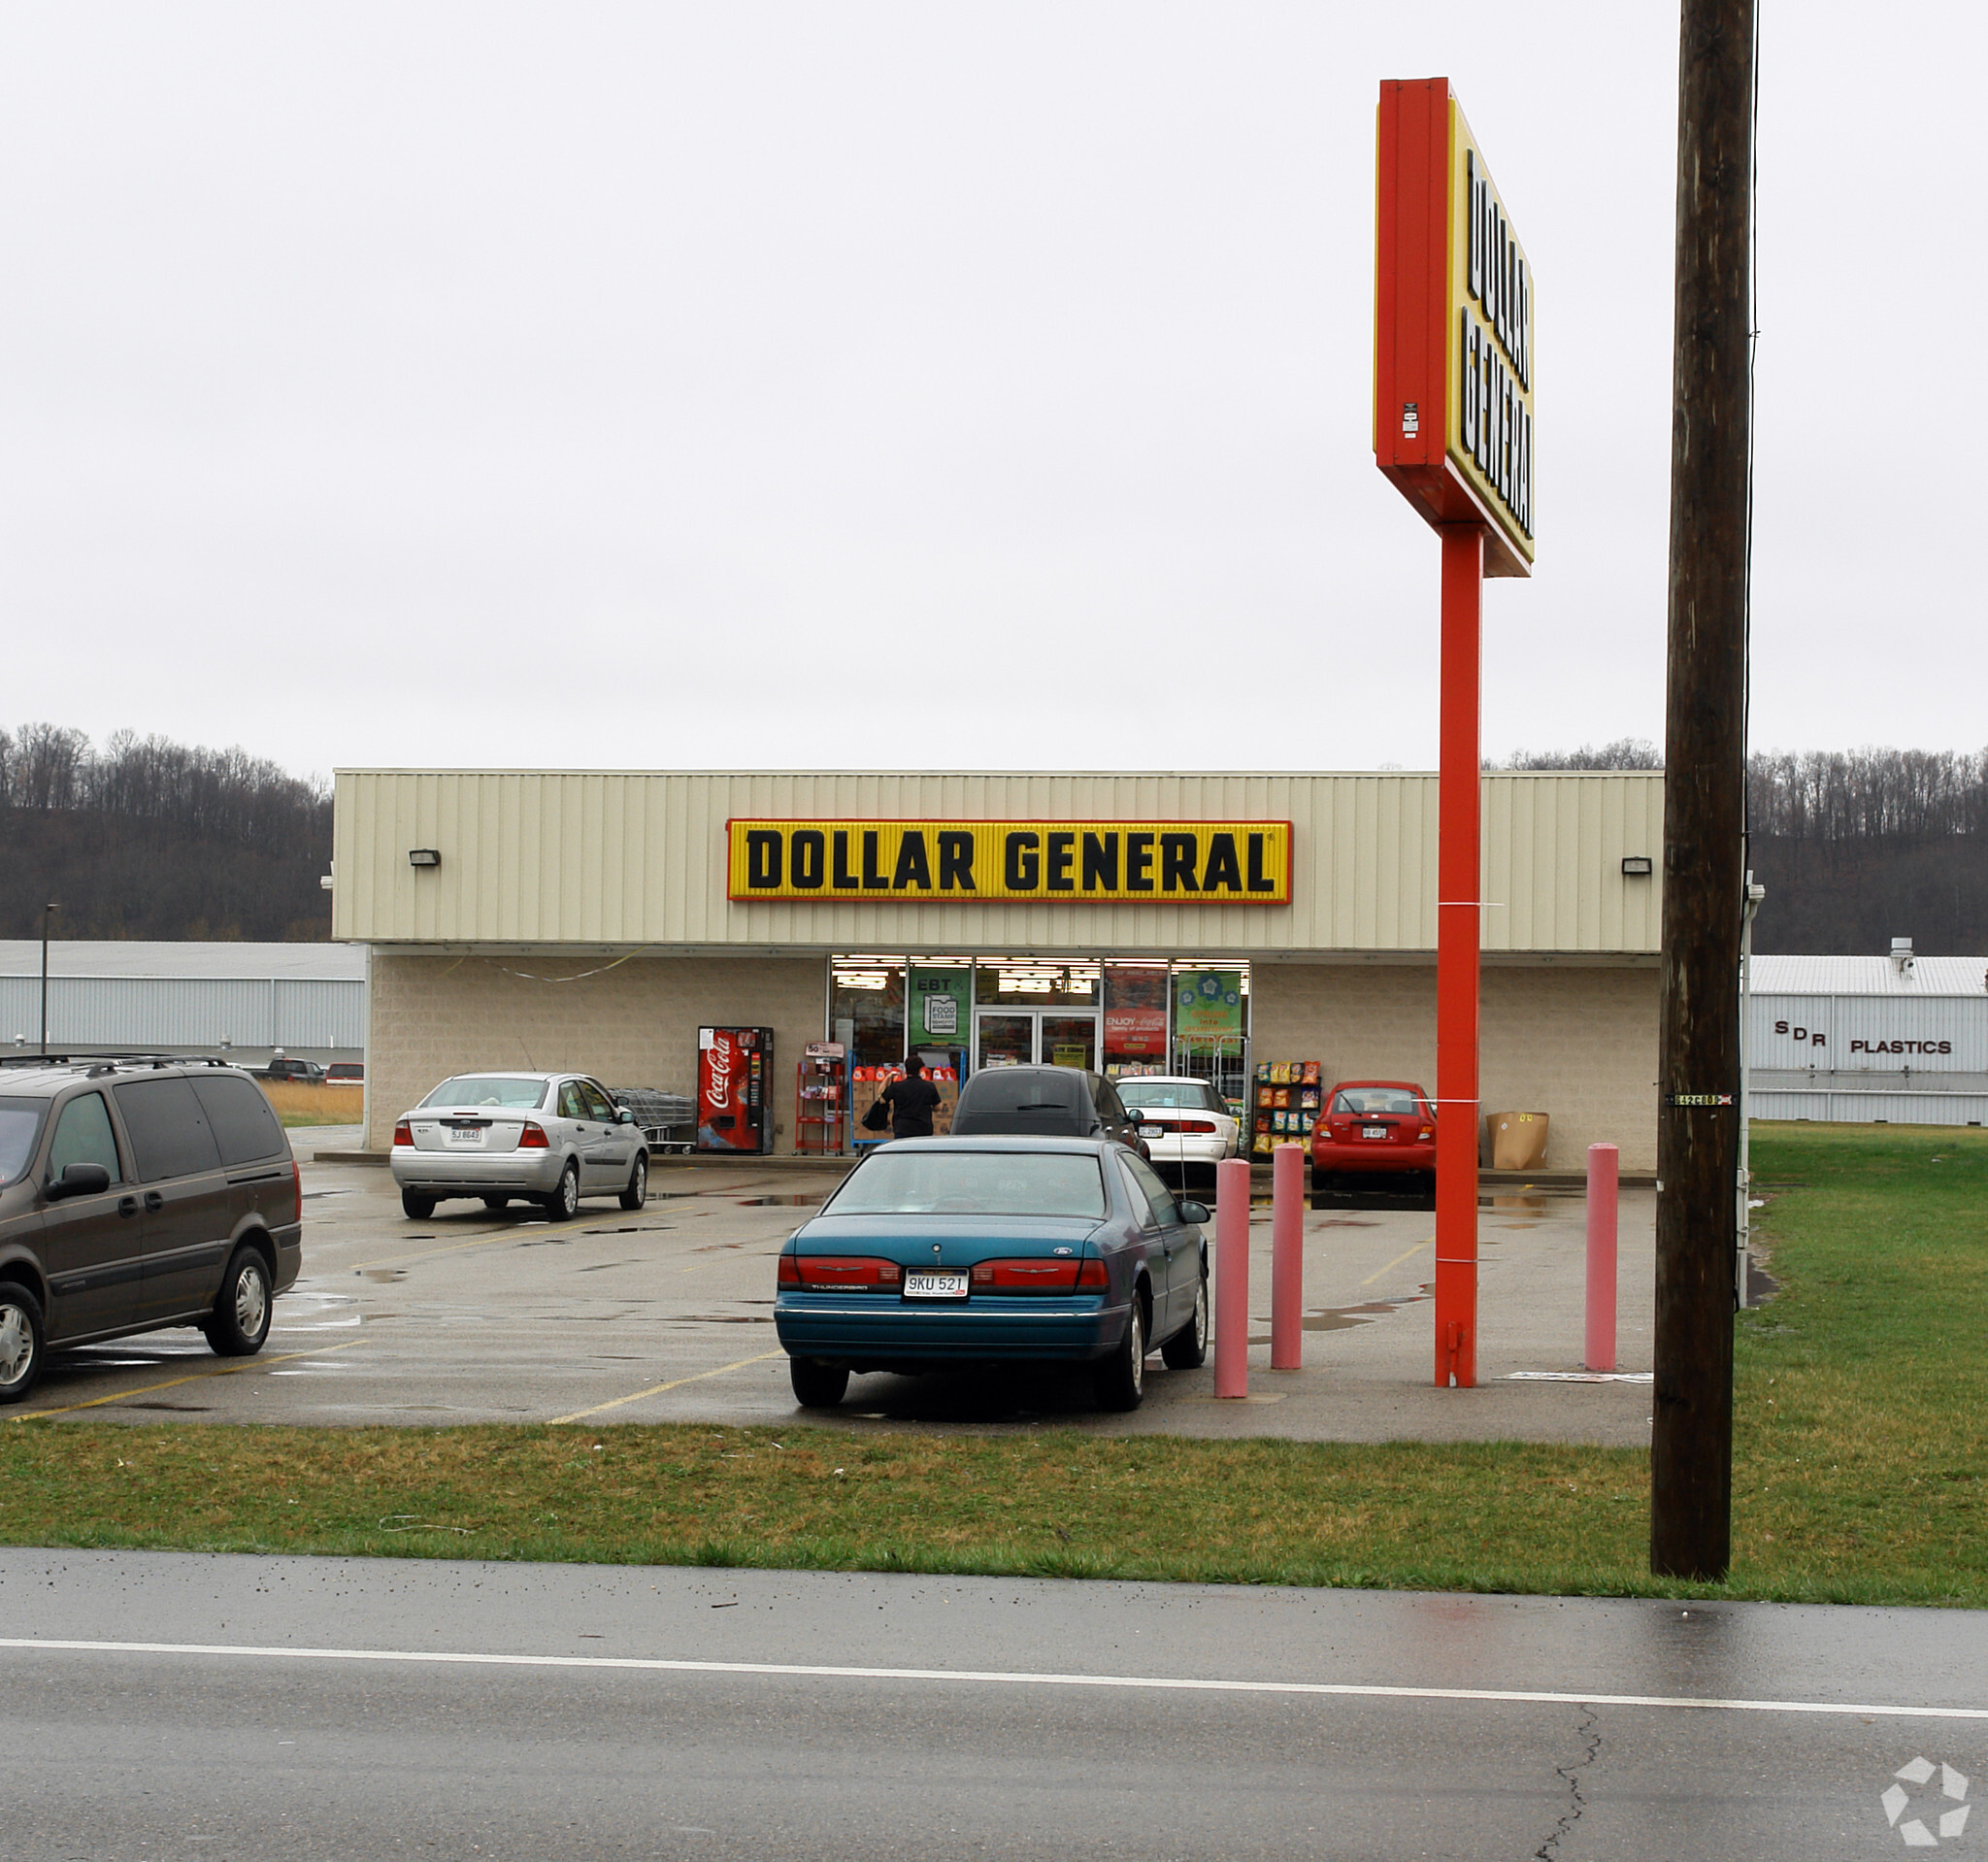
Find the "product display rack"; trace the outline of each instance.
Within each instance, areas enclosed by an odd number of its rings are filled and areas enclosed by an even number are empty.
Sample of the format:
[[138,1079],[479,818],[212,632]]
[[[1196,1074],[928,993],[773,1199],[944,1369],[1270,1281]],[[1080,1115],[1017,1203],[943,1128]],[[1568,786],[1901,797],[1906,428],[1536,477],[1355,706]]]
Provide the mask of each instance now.
[[847,1108],[845,1057],[841,1053],[823,1053],[812,1049],[797,1069],[795,1151],[805,1154],[836,1154],[845,1149]]

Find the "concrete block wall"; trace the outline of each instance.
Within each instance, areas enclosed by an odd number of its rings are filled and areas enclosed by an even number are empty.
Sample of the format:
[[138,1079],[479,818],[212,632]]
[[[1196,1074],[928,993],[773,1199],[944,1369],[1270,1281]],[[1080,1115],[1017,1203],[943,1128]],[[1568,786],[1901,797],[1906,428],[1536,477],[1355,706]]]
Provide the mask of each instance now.
[[[1656,1162],[1656,1092],[1659,975],[1654,967],[1487,964],[1482,973],[1480,1081],[1483,1111],[1544,1111],[1550,1118],[1547,1169],[1583,1170],[1589,1143],[1617,1144],[1623,1171],[1653,1173]],[[1428,964],[1277,963],[1252,967],[1252,1050],[1257,1060],[1318,1058],[1326,1076],[1410,1079],[1435,1091],[1435,967]]]
[[480,1068],[588,1072],[611,1085],[645,1085],[694,1093],[697,1027],[704,1025],[771,1026],[775,1037],[772,1081],[777,1152],[794,1148],[796,1070],[806,1043],[822,1039],[826,993],[825,966],[819,958],[637,956],[604,971],[599,958],[550,954],[458,957],[375,952],[371,971],[367,1147],[386,1148],[395,1119],[449,1074]]

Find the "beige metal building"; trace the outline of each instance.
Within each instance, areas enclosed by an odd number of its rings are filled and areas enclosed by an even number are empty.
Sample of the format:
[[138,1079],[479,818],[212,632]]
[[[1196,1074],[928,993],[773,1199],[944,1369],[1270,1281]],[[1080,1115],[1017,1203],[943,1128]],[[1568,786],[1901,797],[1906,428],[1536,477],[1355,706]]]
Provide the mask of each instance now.
[[[1434,1079],[1437,780],[1433,774],[878,774],[344,771],[336,779],[334,938],[370,947],[368,1145],[384,1147],[396,1116],[448,1072],[480,1066],[578,1067],[618,1083],[692,1091],[700,1024],[772,1027],[774,1149],[791,1148],[797,1132],[796,1067],[805,1045],[855,1033],[857,1048],[892,1041],[889,1004],[913,984],[959,988],[948,1017],[969,1070],[1005,1038],[1046,1059],[1066,1029],[1103,1065],[1144,1010],[1112,1015],[1114,990],[1132,1000],[1145,973],[1238,978],[1241,1036],[1250,1062],[1317,1059],[1323,1078]],[[1590,1141],[1618,1143],[1626,1171],[1654,1168],[1662,777],[1644,773],[1497,774],[1483,779],[1483,1108],[1544,1111],[1552,1119],[1548,1167],[1578,1168]],[[902,847],[927,827],[982,828],[994,880],[935,886]],[[773,849],[774,881],[748,862],[745,822]],[[1187,1022],[1168,1010],[1169,1064]],[[833,842],[836,875],[825,879],[818,850]]]

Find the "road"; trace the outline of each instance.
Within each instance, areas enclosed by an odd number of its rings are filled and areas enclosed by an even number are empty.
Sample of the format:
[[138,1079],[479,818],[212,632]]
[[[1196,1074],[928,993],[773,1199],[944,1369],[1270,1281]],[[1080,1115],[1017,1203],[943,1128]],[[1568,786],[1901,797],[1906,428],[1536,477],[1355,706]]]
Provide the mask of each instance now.
[[5,1791],[0,1851],[19,1862],[254,1862],[292,1857],[663,1858],[1264,1857],[1824,1861],[1900,1852],[1881,1796],[1914,1757],[1955,1767],[1965,1797],[1943,1797],[1938,1769],[1899,1821],[1955,1812],[1988,1763],[1988,1623],[1972,1613],[776,1573],[0,1551],[8,1685],[0,1712]]
[[[475,1202],[446,1203],[424,1223],[406,1219],[385,1170],[314,1160],[348,1135],[297,1133],[305,1184],[305,1271],[296,1290],[280,1302],[265,1353],[246,1363],[215,1361],[197,1333],[184,1328],[55,1356],[24,1413],[73,1420],[294,1422],[329,1426],[523,1421],[788,1423],[795,1411],[772,1323],[774,1255],[838,1180],[833,1175],[741,1164],[656,1169],[649,1205],[635,1213],[596,1200],[566,1223],[520,1206],[493,1214]],[[1636,1190],[1623,1198],[1622,1363],[1643,1382],[1574,1383],[1582,1338],[1583,1206],[1579,1196],[1497,1194],[1482,1212],[1480,1388],[1434,1390],[1430,1216],[1403,1210],[1306,1212],[1305,1369],[1273,1374],[1268,1365],[1270,1212],[1252,1225],[1253,1383],[1247,1403],[1213,1401],[1211,1372],[1167,1373],[1154,1358],[1144,1407],[1125,1418],[1097,1414],[1084,1377],[1065,1372],[855,1380],[841,1427],[1011,1430],[1055,1424],[1104,1432],[1372,1441],[1523,1439],[1640,1446],[1647,1442],[1650,1318],[1653,1302],[1653,1198]]]

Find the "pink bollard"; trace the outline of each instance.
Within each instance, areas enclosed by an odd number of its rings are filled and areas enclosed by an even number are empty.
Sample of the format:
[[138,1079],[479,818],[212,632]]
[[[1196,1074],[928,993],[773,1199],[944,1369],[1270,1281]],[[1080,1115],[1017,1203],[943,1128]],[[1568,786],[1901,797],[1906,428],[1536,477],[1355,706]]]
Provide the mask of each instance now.
[[1616,1366],[1618,1147],[1610,1144],[1596,1144],[1589,1147],[1586,1205],[1586,1280],[1584,1366],[1592,1372],[1613,1371]]
[[1299,1145],[1284,1145],[1275,1147],[1273,1181],[1272,1369],[1294,1370],[1302,1367],[1303,1223],[1305,1197],[1305,1148]]
[[1217,1164],[1214,1343],[1214,1393],[1217,1398],[1241,1399],[1247,1395],[1249,1215],[1251,1180],[1249,1163],[1243,1159],[1228,1159]]

